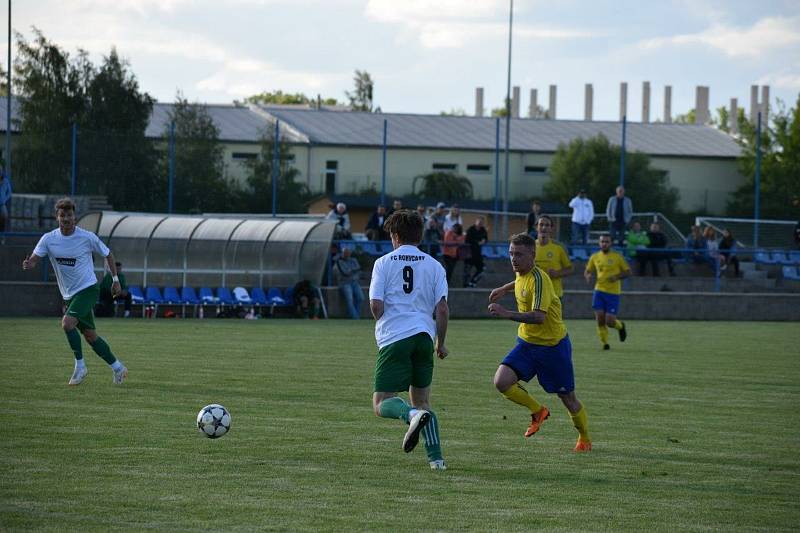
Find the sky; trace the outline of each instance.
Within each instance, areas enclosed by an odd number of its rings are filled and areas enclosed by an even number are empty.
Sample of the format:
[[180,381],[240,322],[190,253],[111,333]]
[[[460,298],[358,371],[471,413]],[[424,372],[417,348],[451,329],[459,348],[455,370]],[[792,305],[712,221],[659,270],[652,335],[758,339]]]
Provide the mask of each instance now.
[[[474,114],[475,87],[484,87],[486,109],[502,106],[507,80],[509,0],[15,0],[12,5],[12,28],[31,41],[34,26],[70,54],[82,47],[97,64],[114,46],[138,79],[141,89],[162,102],[172,102],[179,91],[192,102],[224,104],[264,91],[300,92],[345,100],[356,69],[369,71],[375,82],[373,102],[385,112],[434,114],[458,109]],[[514,1],[511,82],[521,88],[521,114],[527,114],[530,89],[538,89],[540,105],[547,107],[548,86],[558,85],[557,118],[583,119],[585,83],[594,84],[594,120],[618,120],[620,82],[628,82],[628,119],[641,121],[642,81],[651,82],[651,120],[662,119],[664,85],[672,85],[672,115],[694,108],[696,85],[709,86],[711,107],[727,106],[732,96],[749,109],[751,84],[771,85],[771,106],[778,98],[793,108],[800,92],[800,0],[636,0],[518,0]],[[6,65],[7,45],[3,38],[1,62]],[[3,29],[7,28],[7,6],[3,6]]]

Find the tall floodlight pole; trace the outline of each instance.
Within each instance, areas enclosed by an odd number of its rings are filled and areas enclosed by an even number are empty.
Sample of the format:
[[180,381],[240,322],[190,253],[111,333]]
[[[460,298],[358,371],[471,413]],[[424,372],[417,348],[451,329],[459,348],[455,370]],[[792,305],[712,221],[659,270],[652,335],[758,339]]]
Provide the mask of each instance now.
[[511,69],[512,47],[513,9],[513,0],[510,0],[509,19],[508,54],[506,104],[505,108],[506,112],[505,123],[505,152],[504,156],[505,162],[504,174],[503,221],[503,234],[507,236],[508,232],[509,188],[509,156],[511,105],[510,93],[511,89]]
[[8,0],[8,25],[7,48],[7,82],[6,123],[5,156],[5,168],[6,178],[10,180],[11,176],[11,102],[12,94],[11,71],[11,8],[11,0]]
[[756,142],[755,178],[754,205],[754,218],[755,222],[754,227],[754,239],[753,244],[754,248],[757,248],[759,244],[759,230],[760,208],[760,192],[761,158],[761,138],[762,116],[761,112],[758,112],[757,119]]
[[620,177],[619,186],[624,187],[625,177],[625,164],[626,142],[627,116],[623,114],[622,127],[622,141],[621,146],[620,169]]

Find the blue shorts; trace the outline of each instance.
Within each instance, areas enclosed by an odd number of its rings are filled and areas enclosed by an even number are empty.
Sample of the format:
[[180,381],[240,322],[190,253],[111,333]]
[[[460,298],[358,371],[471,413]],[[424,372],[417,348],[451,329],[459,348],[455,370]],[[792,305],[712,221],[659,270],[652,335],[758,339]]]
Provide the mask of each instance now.
[[616,316],[618,313],[620,302],[620,295],[616,294],[612,294],[596,290],[593,292],[592,305],[592,309],[605,312]]
[[513,369],[520,380],[527,382],[536,376],[542,388],[549,393],[566,393],[574,391],[575,387],[573,366],[571,356],[571,344],[568,334],[556,346],[545,346],[528,343],[518,338],[517,344],[504,359],[501,363]]

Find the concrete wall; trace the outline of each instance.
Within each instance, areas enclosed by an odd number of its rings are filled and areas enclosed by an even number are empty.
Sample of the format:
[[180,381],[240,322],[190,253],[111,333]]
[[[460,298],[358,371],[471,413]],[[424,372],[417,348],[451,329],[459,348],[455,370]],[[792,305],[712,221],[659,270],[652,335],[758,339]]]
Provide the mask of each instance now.
[[[635,320],[706,320],[739,321],[800,321],[800,294],[764,294],[653,292],[625,293],[622,298],[620,317]],[[61,298],[55,283],[25,282],[0,282],[0,301],[15,304],[0,306],[0,316],[50,316],[57,319],[61,314]],[[463,289],[450,291],[451,318],[488,318],[486,310],[489,291],[485,289]],[[591,306],[591,291],[568,291],[564,295],[564,316],[568,319],[589,319],[593,317]],[[346,317],[344,305],[338,289],[327,288],[323,290],[330,317]],[[503,300],[505,306],[514,306],[514,301],[510,295]],[[366,302],[362,307],[362,317],[370,317]]]
[[679,208],[685,211],[699,211],[707,213],[722,214],[725,210],[730,194],[744,184],[745,180],[738,172],[735,160],[717,159],[699,159],[652,157],[650,166],[667,171],[670,184],[680,191]]

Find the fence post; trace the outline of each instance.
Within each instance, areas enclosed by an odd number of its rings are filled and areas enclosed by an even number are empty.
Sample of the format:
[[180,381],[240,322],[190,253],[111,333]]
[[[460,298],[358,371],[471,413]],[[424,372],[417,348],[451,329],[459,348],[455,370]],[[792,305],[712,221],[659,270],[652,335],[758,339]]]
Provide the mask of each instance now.
[[280,161],[279,152],[279,138],[280,134],[279,121],[276,119],[275,128],[272,169],[272,214],[273,218],[276,217],[277,211],[278,180],[279,178],[279,165]]
[[173,121],[170,125],[169,148],[168,173],[168,213],[172,215],[173,209],[174,188],[175,168],[175,122]]
[[77,123],[73,122],[71,130],[71,175],[70,196],[75,196],[76,192],[77,170]]

